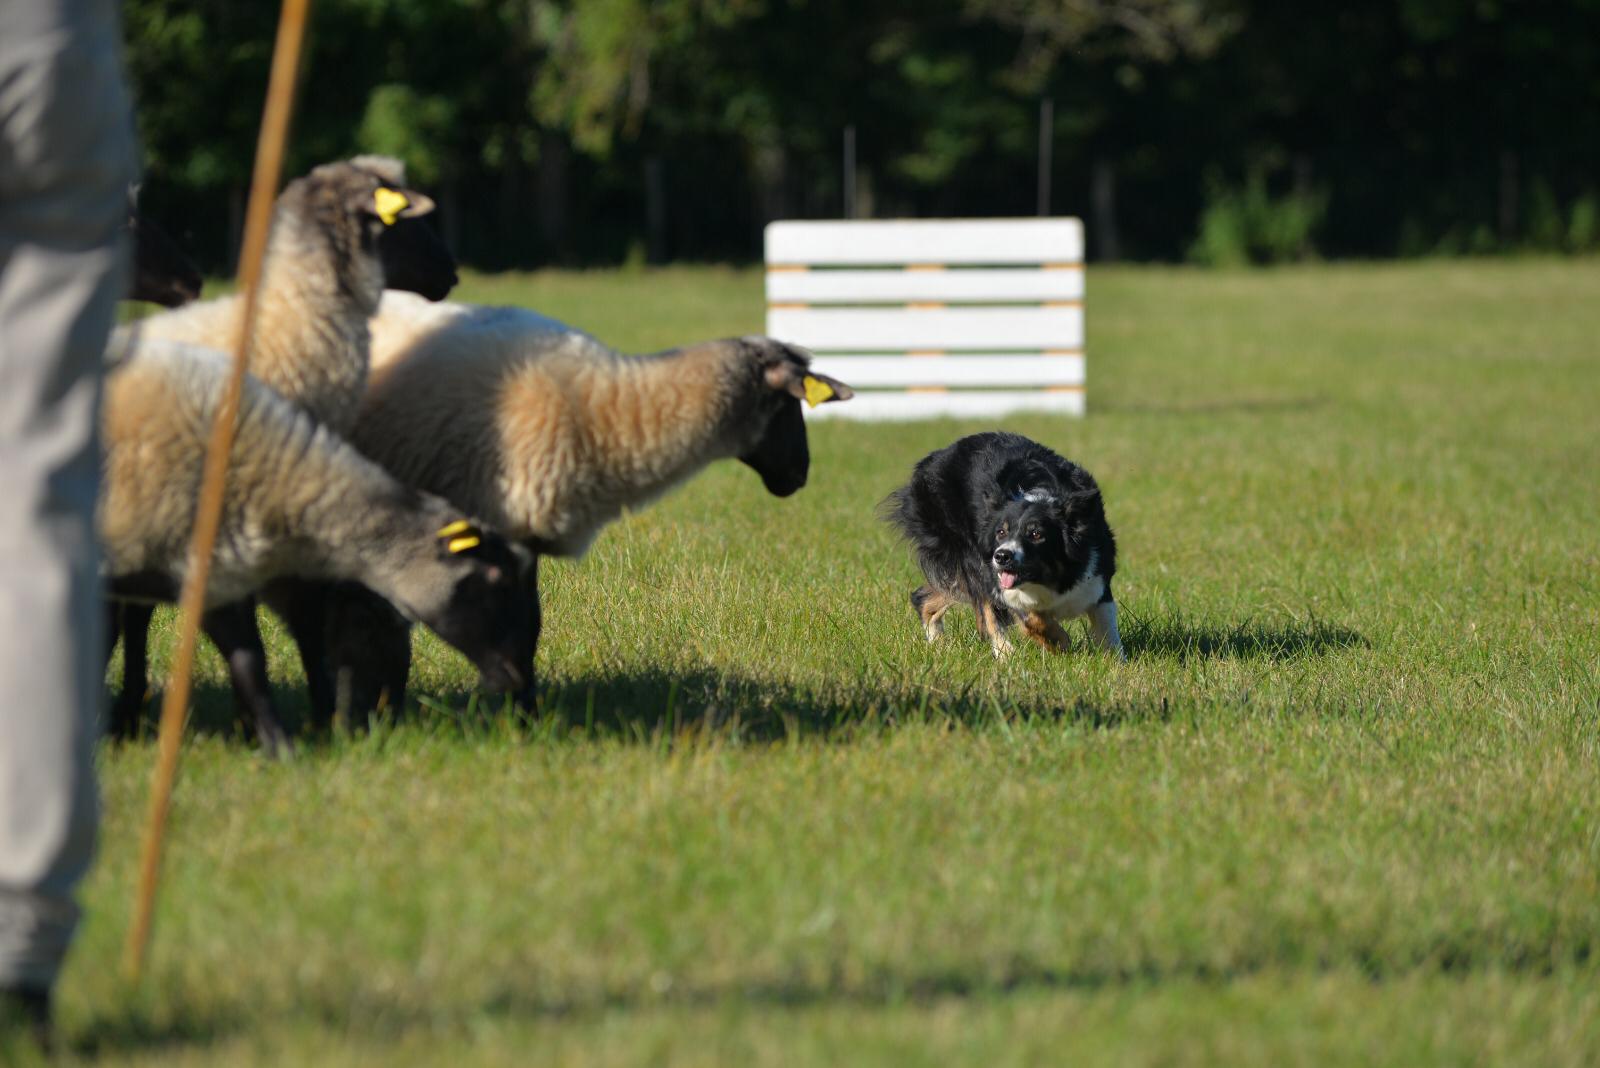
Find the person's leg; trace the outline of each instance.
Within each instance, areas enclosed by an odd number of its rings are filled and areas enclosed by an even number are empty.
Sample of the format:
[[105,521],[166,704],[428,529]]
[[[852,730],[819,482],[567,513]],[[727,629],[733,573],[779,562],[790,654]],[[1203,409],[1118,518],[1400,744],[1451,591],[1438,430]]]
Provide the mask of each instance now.
[[116,10],[108,0],[31,0],[0,5],[0,502],[0,721],[0,988],[13,1004],[30,1005],[53,985],[78,916],[72,893],[90,862],[98,813],[91,759],[103,684],[102,610],[92,518],[98,486],[97,411],[102,354],[125,273],[119,237],[134,160],[129,101],[123,84]]

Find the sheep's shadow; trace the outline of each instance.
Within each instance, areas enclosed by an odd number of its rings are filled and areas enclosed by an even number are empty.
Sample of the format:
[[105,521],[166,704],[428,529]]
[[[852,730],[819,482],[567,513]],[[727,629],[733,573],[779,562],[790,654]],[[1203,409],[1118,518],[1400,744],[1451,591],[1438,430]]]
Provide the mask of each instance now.
[[1124,631],[1124,641],[1130,659],[1149,657],[1171,657],[1183,662],[1194,660],[1256,660],[1287,661],[1319,656],[1356,648],[1369,648],[1370,644],[1362,634],[1346,627],[1320,620],[1303,623],[1264,623],[1246,619],[1234,625],[1194,624],[1178,616],[1136,621]]
[[393,1041],[417,1029],[465,1033],[484,1021],[582,1022],[665,1008],[698,1011],[727,1007],[792,1010],[823,1006],[849,1006],[868,1009],[1063,991],[1092,992],[1160,982],[1225,983],[1258,974],[1264,967],[1254,962],[1219,967],[1205,963],[1059,968],[1019,958],[997,973],[990,961],[965,966],[881,968],[871,975],[847,980],[841,968],[819,976],[676,983],[664,992],[644,981],[569,994],[533,993],[527,985],[511,979],[487,990],[482,997],[454,1004],[421,1006],[395,1000],[373,989],[301,990],[295,1010],[253,1010],[246,1005],[180,1009],[157,1022],[143,1008],[127,1007],[92,1022],[68,1047],[79,1057],[95,1058],[126,1053],[204,1049],[259,1028],[274,1029],[289,1024],[328,1027],[354,1040]]
[[[549,673],[542,678],[537,709],[514,709],[506,698],[477,694],[467,685],[412,690],[404,711],[381,722],[421,722],[466,734],[480,733],[509,718],[525,728],[536,724],[648,743],[698,730],[755,742],[814,735],[847,740],[857,731],[923,720],[976,727],[1011,718],[1048,718],[1095,728],[1169,719],[1169,700],[1147,694],[1099,699],[1079,696],[1060,702],[1006,696],[994,687],[971,681],[955,689],[906,681],[872,684],[849,678],[818,688],[707,667],[687,669],[628,664],[579,674]],[[1124,645],[1131,663],[1161,659],[1289,662],[1371,646],[1360,632],[1328,621],[1197,623],[1176,615],[1144,618],[1129,614],[1124,621]],[[201,680],[194,685],[189,730],[245,745],[254,743],[253,727],[237,713],[231,688],[224,682]],[[302,684],[279,681],[270,688],[282,722],[299,746],[323,744],[330,734],[309,730],[310,706]],[[152,738],[157,727],[154,700],[146,710],[140,737]]]
[[[197,679],[192,683],[190,707],[185,730],[197,735],[255,744],[254,724],[236,708],[234,691],[228,683]],[[310,704],[303,684],[276,681],[269,686],[274,706],[287,732],[298,740],[310,718]],[[157,735],[166,678],[153,678],[143,706],[135,742],[152,741]],[[106,700],[107,706],[119,696],[114,679]],[[102,722],[102,731],[110,725]]]
[[984,683],[971,682],[951,686],[904,684],[861,685],[858,680],[843,680],[832,688],[813,688],[709,668],[682,670],[632,666],[614,670],[545,679],[535,720],[571,731],[614,736],[641,743],[663,744],[675,738],[708,733],[724,739],[759,742],[808,738],[846,742],[863,734],[913,723],[934,723],[975,728],[1006,722],[1044,719],[1099,729],[1168,718],[1168,704],[1159,698],[1134,697],[1104,701],[1079,696],[1065,701],[1009,696]]
[[[860,734],[910,723],[938,723],[976,728],[1004,721],[1047,719],[1097,729],[1169,718],[1167,701],[1142,696],[1102,701],[1081,696],[1055,701],[1007,696],[986,685],[971,682],[952,689],[917,685],[864,686],[845,681],[830,689],[817,689],[710,668],[676,669],[629,665],[610,670],[543,678],[536,709],[515,708],[507,698],[476,693],[469,686],[434,687],[425,692],[411,691],[404,712],[378,716],[378,726],[410,725],[466,737],[483,737],[510,727],[529,734],[553,729],[645,745],[668,745],[687,736],[712,735],[727,741],[762,742],[811,738],[845,743]],[[252,726],[236,712],[232,691],[226,684],[201,681],[193,689],[188,731],[248,747],[256,743]],[[299,749],[330,744],[331,731],[313,731],[303,687],[274,683],[272,693],[285,728]],[[157,730],[158,708],[148,706],[135,744],[152,742]]]

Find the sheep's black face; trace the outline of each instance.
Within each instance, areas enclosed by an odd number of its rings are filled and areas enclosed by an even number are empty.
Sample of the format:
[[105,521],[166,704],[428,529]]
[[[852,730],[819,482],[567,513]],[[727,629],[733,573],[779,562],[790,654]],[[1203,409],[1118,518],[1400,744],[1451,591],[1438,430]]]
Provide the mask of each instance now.
[[738,457],[759,474],[767,490],[776,497],[787,497],[806,485],[809,469],[809,450],[805,424],[798,399],[788,396],[780,396],[776,398],[779,407],[767,423],[764,431],[753,447]]
[[426,219],[401,217],[377,235],[377,247],[384,271],[385,288],[416,293],[431,301],[443,300],[458,282],[457,265],[453,256]]
[[448,601],[437,619],[425,621],[442,638],[470,658],[480,671],[480,687],[489,692],[515,691],[524,701],[532,693],[534,660],[540,624],[535,558],[526,550],[491,533],[479,531],[480,543],[467,552],[457,554],[469,564],[465,573],[457,579]]

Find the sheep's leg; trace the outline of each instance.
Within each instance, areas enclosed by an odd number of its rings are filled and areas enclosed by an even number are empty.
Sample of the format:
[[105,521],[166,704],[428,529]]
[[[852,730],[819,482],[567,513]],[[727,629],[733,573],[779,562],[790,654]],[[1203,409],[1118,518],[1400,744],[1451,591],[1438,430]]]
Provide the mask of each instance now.
[[292,753],[292,744],[273,707],[266,669],[266,658],[255,614],[255,601],[248,599],[212,609],[202,617],[202,628],[226,659],[236,699],[253,719],[260,746],[269,757],[287,756]]
[[104,655],[103,668],[108,667],[115,650],[117,642],[120,636],[122,624],[122,603],[109,598],[106,602],[107,610],[107,623],[103,649]]
[[336,709],[335,691],[327,654],[327,618],[329,586],[324,583],[295,579],[276,580],[263,591],[262,599],[284,622],[296,644],[305,676],[313,723],[324,728],[332,723]]
[[382,597],[357,583],[345,582],[324,588],[322,630],[325,640],[324,658],[332,693],[333,715],[346,723],[364,722],[372,712],[390,708],[398,711],[403,708],[411,658],[411,624]]
[[1058,620],[1033,612],[1025,614],[1021,622],[1021,628],[1025,636],[1051,652],[1065,652],[1070,640]]
[[148,677],[148,639],[155,606],[141,603],[110,601],[111,628],[108,633],[107,658],[112,654],[119,631],[123,640],[124,651],[121,690],[111,709],[110,732],[113,736],[126,739],[136,737],[149,690]]
[[923,585],[911,593],[910,600],[920,619],[927,641],[935,642],[943,633],[942,616],[955,601],[949,594],[927,585]]
[[542,615],[538,587],[538,554],[534,553],[525,576],[525,584],[531,603],[531,617],[529,623],[529,638],[523,674],[526,686],[514,696],[517,704],[530,712],[534,710],[537,695],[535,662],[538,642],[542,626]]

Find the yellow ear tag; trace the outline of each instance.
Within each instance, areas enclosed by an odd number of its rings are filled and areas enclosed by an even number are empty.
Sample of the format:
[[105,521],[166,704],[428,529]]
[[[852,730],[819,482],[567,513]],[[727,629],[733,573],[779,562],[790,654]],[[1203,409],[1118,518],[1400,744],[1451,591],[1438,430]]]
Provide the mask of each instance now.
[[437,537],[442,538],[449,538],[462,533],[470,529],[471,525],[469,521],[465,519],[461,519],[451,523],[440,529],[437,533]]
[[834,389],[825,382],[815,376],[807,375],[803,380],[806,401],[813,408],[821,403],[832,399],[835,395]]
[[476,535],[468,535],[456,538],[447,543],[448,550],[452,553],[460,553],[481,545],[481,539]]
[[387,225],[393,225],[400,212],[410,206],[409,200],[402,194],[394,190],[384,187],[379,187],[374,193],[374,203],[377,215]]

